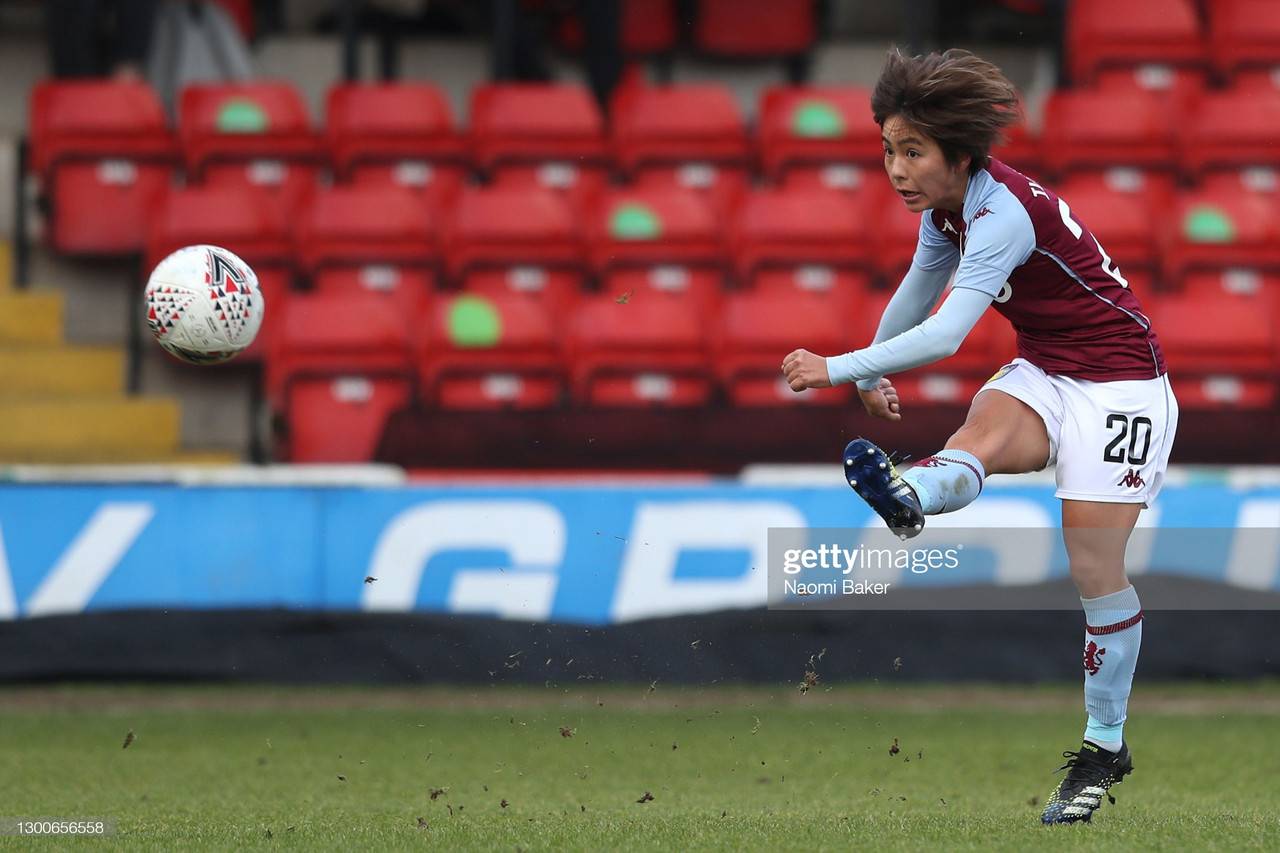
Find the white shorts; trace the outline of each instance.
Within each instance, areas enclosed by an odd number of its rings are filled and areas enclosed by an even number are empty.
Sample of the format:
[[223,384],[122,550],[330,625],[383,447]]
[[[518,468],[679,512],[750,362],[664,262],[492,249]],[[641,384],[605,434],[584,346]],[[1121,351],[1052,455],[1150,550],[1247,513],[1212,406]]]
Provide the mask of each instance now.
[[1149,505],[1162,486],[1178,421],[1178,406],[1166,375],[1154,379],[1096,382],[1049,374],[1020,357],[997,372],[978,393],[997,388],[1030,406],[1043,419],[1050,445],[1049,464],[1056,464],[1056,498]]

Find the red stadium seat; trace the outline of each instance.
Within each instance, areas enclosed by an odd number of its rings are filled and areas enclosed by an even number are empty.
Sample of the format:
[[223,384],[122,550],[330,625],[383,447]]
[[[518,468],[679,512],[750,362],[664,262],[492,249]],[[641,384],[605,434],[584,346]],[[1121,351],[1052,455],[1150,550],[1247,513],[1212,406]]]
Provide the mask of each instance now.
[[538,187],[517,187],[490,186],[464,188],[444,225],[446,269],[450,282],[456,286],[465,286],[468,275],[483,270],[520,270],[525,277],[537,277],[540,271],[557,270],[569,272],[581,279],[586,269],[586,259],[579,226],[566,200],[552,190]]
[[150,270],[165,257],[180,248],[196,244],[212,244],[228,249],[248,263],[258,277],[264,298],[265,312],[263,323],[255,340],[234,363],[254,362],[261,359],[274,334],[288,300],[296,270],[293,245],[287,221],[280,210],[250,188],[230,186],[188,186],[170,188],[161,196],[150,217],[143,268]]
[[724,58],[754,59],[792,56],[806,53],[814,46],[817,35],[817,12],[815,0],[696,0],[692,38],[694,47],[703,53]]
[[[859,204],[852,196],[833,190],[810,187],[802,189],[784,188],[757,191],[745,202],[734,243],[739,275],[748,286],[728,293],[716,339],[716,371],[731,403],[741,406],[773,406],[847,403],[852,393],[850,386],[793,394],[779,370],[785,355],[800,346],[823,355],[835,355],[870,341],[858,333],[865,329],[867,302],[878,303],[859,245],[840,246],[847,206]],[[793,219],[796,208],[805,208],[828,227],[816,229]],[[830,198],[841,199],[837,206],[827,207]],[[873,210],[867,214],[868,221],[875,219]]]
[[467,291],[436,300],[428,314],[414,360],[423,398],[437,407],[454,410],[531,409],[561,406],[565,396],[566,374],[561,339],[565,318],[555,316],[553,302],[539,295],[498,289],[485,292]]
[[1280,269],[1280,208],[1274,195],[1248,191],[1237,176],[1223,175],[1221,179],[1203,182],[1198,188],[1178,191],[1171,212],[1159,218],[1164,225],[1159,233],[1165,280],[1172,282],[1179,280],[1184,273],[1196,269],[1224,269],[1243,266],[1264,270]]
[[1280,203],[1280,169],[1270,166],[1252,166],[1236,170],[1211,171],[1204,175],[1193,188],[1207,194],[1234,193],[1241,193],[1260,196]]
[[514,265],[512,266],[478,267],[470,270],[461,281],[461,291],[482,296],[501,298],[511,295],[516,295],[542,302],[549,314],[559,322],[565,318],[576,300],[584,291],[584,271],[577,267],[551,268],[535,265]]
[[1271,69],[1280,63],[1280,7],[1269,0],[1216,0],[1205,4],[1208,26],[1208,52],[1210,61],[1219,75],[1228,80],[1242,70],[1252,68]]
[[1147,302],[1147,311],[1165,352],[1171,380],[1182,408],[1219,410],[1225,408],[1270,409],[1278,402],[1280,355],[1273,330],[1280,319],[1280,291],[1263,287],[1250,292],[1208,292],[1197,285],[1178,293],[1167,293]]
[[372,461],[388,415],[408,405],[412,397],[411,319],[395,302],[362,294],[331,295],[317,292],[294,294],[285,307],[278,333],[272,340],[265,366],[267,397],[273,411],[285,424],[280,454],[291,462],[359,462]]
[[589,90],[583,85],[560,83],[492,82],[478,85],[472,91],[469,113],[471,148],[477,167],[490,179],[502,178],[515,184],[538,185],[568,194],[575,201],[593,196],[612,171],[603,114]]
[[1052,188],[1090,230],[1108,255],[1126,276],[1135,273],[1154,274],[1160,271],[1157,234],[1158,217],[1170,207],[1173,190],[1171,182],[1133,169],[1117,169],[1104,172],[1078,172],[1056,183]]
[[766,293],[781,296],[798,292],[818,294],[836,301],[840,311],[852,310],[859,301],[883,289],[876,286],[874,276],[867,271],[855,268],[839,268],[820,263],[789,266],[763,267],[756,272],[750,284],[749,292]]
[[1207,92],[1194,101],[1180,132],[1182,170],[1187,177],[1199,178],[1212,171],[1235,170],[1257,166],[1280,169],[1280,87],[1239,87]]
[[1097,73],[1092,87],[1100,89],[1118,89],[1124,91],[1140,90],[1172,100],[1174,108],[1181,112],[1188,101],[1208,88],[1211,82],[1210,76],[1206,69],[1195,66],[1174,66],[1156,63],[1101,68]]
[[1249,89],[1273,89],[1280,88],[1280,63],[1270,68],[1252,67],[1239,68],[1230,79],[1229,88],[1242,90]]
[[177,124],[178,136],[188,182],[250,186],[266,194],[286,215],[292,215],[304,197],[313,190],[324,161],[323,145],[312,127],[308,108],[298,88],[289,81],[262,80],[245,82],[196,83],[185,86],[179,94]]
[[54,250],[65,255],[124,256],[139,253],[144,247],[148,211],[172,179],[178,163],[177,146],[162,105],[154,90],[147,83],[100,80],[46,80],[36,85],[30,101],[30,171],[39,180],[39,191],[47,205],[48,239]]
[[412,191],[398,186],[339,185],[316,192],[302,209],[295,233],[297,261],[311,288],[329,293],[346,292],[374,292],[396,300],[409,314],[420,314],[426,297],[437,281],[441,259],[437,227],[428,209]]
[[1216,270],[1196,270],[1188,272],[1173,286],[1178,292],[1205,297],[1251,297],[1266,291],[1280,294],[1280,272],[1267,272],[1244,267],[1234,267]]
[[840,191],[811,187],[767,187],[753,190],[744,200],[731,232],[731,242],[734,264],[741,281],[750,283],[759,270],[771,267],[793,268],[798,266],[821,265],[836,268],[872,270],[875,260],[873,235],[877,212],[874,206]]
[[1064,47],[1069,78],[1075,86],[1093,82],[1100,70],[1109,67],[1133,67],[1156,64],[1202,69],[1207,66],[1206,49],[1194,0],[1128,0],[1118,3],[1107,0],[1073,0],[1065,9]]
[[679,264],[656,264],[651,266],[629,267],[616,267],[606,270],[599,279],[599,291],[622,303],[645,300],[662,300],[674,310],[692,312],[708,329],[718,321],[726,292],[723,269],[716,267],[692,267]]
[[896,287],[911,265],[918,240],[922,214],[910,211],[896,193],[885,193],[876,208],[877,214],[874,229],[876,267],[886,284],[891,287]]
[[715,367],[730,404],[745,407],[800,405],[846,405],[852,396],[852,385],[810,390],[797,394],[791,390],[781,372],[782,361],[789,352],[801,347],[824,356],[840,354],[853,348],[850,311],[852,300],[842,295],[837,288],[809,289],[796,286],[765,286],[731,293],[726,300],[715,343]]
[[462,136],[455,126],[449,101],[439,87],[429,82],[400,80],[381,82],[349,82],[333,85],[327,93],[324,128],[327,151],[336,179],[344,182],[393,183],[420,191],[441,203],[453,198],[469,171]]
[[695,191],[667,185],[641,185],[610,189],[591,210],[586,225],[586,235],[591,266],[596,275],[602,275],[611,269],[662,265],[709,269],[723,275],[729,269],[729,260],[720,223],[706,200]]
[[580,404],[607,407],[661,407],[682,408],[704,406],[711,401],[715,385],[708,343],[708,330],[692,308],[685,310],[676,307],[679,297],[669,294],[663,298],[617,299],[611,292],[587,295],[577,302],[570,324],[568,342],[573,399]]
[[880,129],[873,120],[870,103],[871,93],[866,87],[851,84],[822,86],[774,86],[765,89],[760,99],[758,129],[761,169],[767,179],[778,182],[790,171],[801,169],[829,175],[833,166],[879,174],[883,167],[884,151]]
[[1043,146],[1040,131],[1029,126],[1024,120],[1004,130],[1004,138],[991,148],[991,156],[1011,167],[1032,177],[1040,176],[1044,170]]
[[1151,90],[1113,86],[1099,89],[1059,89],[1050,94],[1045,105],[1040,142],[1044,163],[1048,171],[1059,176],[1081,170],[1102,170],[1117,167],[1129,167],[1172,173],[1178,169],[1175,139],[1180,117],[1166,99]]
[[633,181],[645,176],[705,193],[720,212],[728,212],[741,194],[754,168],[754,155],[745,117],[731,89],[721,84],[705,83],[662,86],[626,85],[618,87],[611,101],[612,139],[615,160],[626,179]]

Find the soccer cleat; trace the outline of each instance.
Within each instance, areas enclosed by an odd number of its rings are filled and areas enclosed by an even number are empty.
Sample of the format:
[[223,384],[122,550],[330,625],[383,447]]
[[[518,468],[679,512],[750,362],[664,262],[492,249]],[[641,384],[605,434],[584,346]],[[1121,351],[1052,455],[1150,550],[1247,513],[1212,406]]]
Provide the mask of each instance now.
[[922,531],[925,519],[919,499],[910,485],[903,480],[885,453],[872,442],[859,438],[847,444],[844,455],[844,468],[847,481],[854,490],[886,523],[893,533],[902,539],[914,537]]
[[1063,756],[1070,760],[1056,772],[1066,769],[1067,773],[1049,797],[1042,815],[1042,822],[1046,824],[1088,822],[1101,804],[1104,795],[1114,804],[1114,799],[1107,790],[1122,781],[1134,768],[1127,744],[1122,744],[1119,752],[1110,752],[1085,740],[1079,752],[1064,752]]

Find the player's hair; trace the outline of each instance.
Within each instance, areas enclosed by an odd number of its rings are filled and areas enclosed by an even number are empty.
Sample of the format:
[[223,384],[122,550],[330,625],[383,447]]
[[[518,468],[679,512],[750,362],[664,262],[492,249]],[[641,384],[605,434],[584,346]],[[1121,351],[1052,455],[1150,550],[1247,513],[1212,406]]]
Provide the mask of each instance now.
[[957,165],[966,154],[971,158],[969,172],[975,173],[988,165],[991,147],[1001,140],[1003,129],[1020,121],[1021,112],[1017,90],[995,65],[968,51],[957,49],[915,57],[906,57],[896,48],[891,48],[873,92],[871,104],[875,121],[882,126],[887,119],[896,116],[927,134],[937,142],[949,163]]

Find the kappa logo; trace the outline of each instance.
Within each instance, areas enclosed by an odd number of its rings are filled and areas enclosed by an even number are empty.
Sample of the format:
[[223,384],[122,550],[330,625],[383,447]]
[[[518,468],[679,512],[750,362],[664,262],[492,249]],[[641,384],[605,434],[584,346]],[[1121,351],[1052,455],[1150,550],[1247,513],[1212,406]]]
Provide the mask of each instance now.
[[1083,662],[1084,668],[1089,676],[1095,675],[1099,672],[1102,665],[1102,657],[1105,653],[1107,649],[1098,647],[1094,641],[1089,641],[1084,652]]
[[974,215],[972,221],[975,222],[982,217],[986,215],[995,213],[988,207],[984,206],[978,213]]
[[912,467],[925,468],[936,468],[943,467],[945,463],[943,461],[931,456],[920,460],[913,464]]
[[1116,485],[1129,488],[1140,488],[1146,485],[1145,481],[1134,468],[1130,468]]
[[954,234],[958,234],[958,232],[952,223],[949,219],[944,219],[941,230],[944,233],[949,231]]

